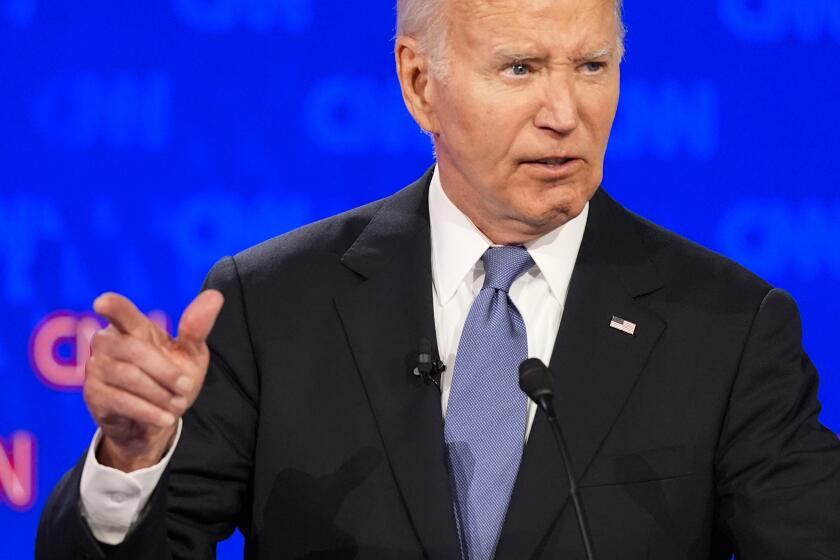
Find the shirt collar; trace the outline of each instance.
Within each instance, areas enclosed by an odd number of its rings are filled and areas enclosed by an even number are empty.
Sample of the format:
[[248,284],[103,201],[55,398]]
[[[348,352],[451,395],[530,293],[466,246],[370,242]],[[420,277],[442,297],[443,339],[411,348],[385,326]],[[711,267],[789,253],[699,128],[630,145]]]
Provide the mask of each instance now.
[[[483,254],[493,243],[472,223],[469,218],[454,205],[444,192],[440,180],[439,171],[436,165],[429,189],[429,208],[431,235],[433,285],[439,301],[444,305],[453,297],[466,276],[472,272]],[[584,233],[589,211],[588,202],[580,215],[545,235],[525,245],[548,284],[553,296],[564,306],[572,273]]]

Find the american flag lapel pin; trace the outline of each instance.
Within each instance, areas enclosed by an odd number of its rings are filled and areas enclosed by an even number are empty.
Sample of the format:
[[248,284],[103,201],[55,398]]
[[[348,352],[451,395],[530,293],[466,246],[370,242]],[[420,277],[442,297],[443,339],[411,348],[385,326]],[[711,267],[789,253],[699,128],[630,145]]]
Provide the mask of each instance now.
[[612,316],[610,327],[626,333],[632,335],[634,335],[637,325],[634,323],[616,316]]

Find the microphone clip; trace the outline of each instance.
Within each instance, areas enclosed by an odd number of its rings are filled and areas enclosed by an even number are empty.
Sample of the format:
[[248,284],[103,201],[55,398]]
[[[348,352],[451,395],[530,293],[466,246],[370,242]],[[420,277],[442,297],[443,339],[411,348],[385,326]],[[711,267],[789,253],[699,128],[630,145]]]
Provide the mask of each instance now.
[[412,371],[413,375],[422,379],[423,383],[427,385],[433,384],[440,389],[440,382],[442,373],[446,370],[446,366],[436,357],[432,350],[431,344],[425,339],[420,341],[420,347],[417,356],[417,365]]

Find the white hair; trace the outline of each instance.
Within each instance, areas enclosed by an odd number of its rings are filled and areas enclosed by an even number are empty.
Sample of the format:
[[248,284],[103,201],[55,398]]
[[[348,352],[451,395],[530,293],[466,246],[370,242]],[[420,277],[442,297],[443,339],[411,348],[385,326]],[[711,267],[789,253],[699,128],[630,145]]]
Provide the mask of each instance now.
[[[422,52],[429,57],[433,74],[442,75],[446,60],[446,49],[448,28],[445,21],[445,10],[444,3],[448,0],[397,0],[397,22],[396,37],[404,36],[411,37],[418,41]],[[614,0],[618,27],[618,38],[619,58],[623,58],[626,29],[623,23],[623,0]]]
[[418,41],[421,51],[429,57],[433,73],[439,74],[445,59],[447,27],[445,23],[445,0],[397,0],[397,22],[396,37],[404,36],[411,37]]

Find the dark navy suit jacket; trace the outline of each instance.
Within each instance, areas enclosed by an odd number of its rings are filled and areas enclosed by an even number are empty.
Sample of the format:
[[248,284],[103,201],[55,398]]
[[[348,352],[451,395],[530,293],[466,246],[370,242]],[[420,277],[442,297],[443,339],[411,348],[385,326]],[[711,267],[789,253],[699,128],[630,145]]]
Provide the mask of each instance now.
[[[211,558],[216,544],[238,526],[246,537],[246,558],[458,559],[458,540],[445,458],[440,394],[411,375],[420,338],[434,339],[427,175],[391,197],[273,239],[214,266],[205,285],[223,291],[227,301],[209,340],[212,358],[205,387],[184,420],[183,437],[141,521],[119,547],[102,546],[94,540],[79,512],[80,462],[58,485],[45,508],[37,544],[37,558]],[[746,560],[840,559],[840,442],[818,420],[817,373],[802,348],[800,320],[793,299],[732,262],[628,212],[602,190],[595,194],[550,364],[560,419],[565,431],[599,559],[730,559],[733,553]],[[561,460],[544,417],[538,414],[528,440],[497,552],[498,560],[584,557]],[[609,327],[613,315],[635,322],[634,336]]]

